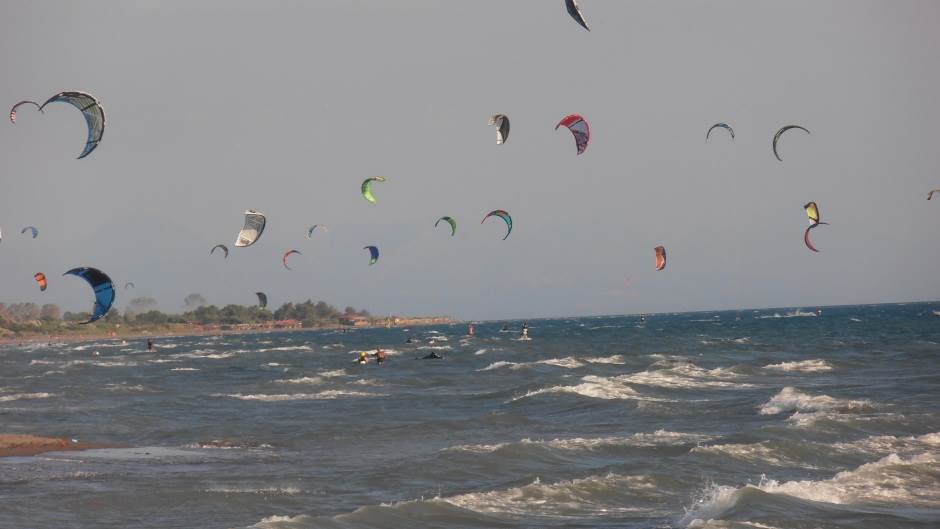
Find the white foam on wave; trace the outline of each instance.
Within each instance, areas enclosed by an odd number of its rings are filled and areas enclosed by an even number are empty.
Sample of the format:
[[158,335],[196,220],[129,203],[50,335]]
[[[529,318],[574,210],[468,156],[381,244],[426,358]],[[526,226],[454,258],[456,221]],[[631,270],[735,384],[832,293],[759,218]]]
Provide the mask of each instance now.
[[142,392],[147,391],[145,387],[139,384],[135,385],[129,385],[125,382],[121,382],[117,383],[108,383],[102,388],[107,391],[122,392]]
[[300,489],[295,487],[273,487],[251,488],[223,487],[212,487],[203,491],[209,493],[234,494],[248,494],[271,495],[296,495],[304,492]]
[[311,518],[307,515],[301,515],[294,517],[283,515],[274,515],[272,516],[266,517],[257,523],[251,526],[252,529],[279,529],[291,527],[301,527],[305,520],[309,520]]
[[592,438],[575,438],[544,440],[537,440],[523,439],[516,443],[507,443],[467,445],[458,445],[443,449],[442,452],[467,452],[480,454],[491,453],[516,444],[523,445],[533,445],[547,447],[552,449],[576,451],[581,450],[595,450],[600,448],[621,446],[632,447],[678,446],[703,442],[713,438],[706,435],[658,430],[651,433],[637,433],[630,436],[612,436]]
[[674,402],[670,400],[650,397],[638,392],[628,385],[626,376],[612,377],[586,376],[581,378],[582,383],[574,386],[556,386],[529,391],[524,395],[511,399],[515,401],[543,394],[562,393],[572,393],[588,397],[609,400],[632,400],[666,402]]
[[529,368],[539,365],[547,365],[569,369],[575,369],[584,367],[583,363],[572,357],[566,357],[562,358],[557,358],[541,360],[532,362],[516,363],[517,362],[501,361],[493,362],[488,366],[477,371],[486,371],[498,369],[503,367],[507,367],[514,370]]
[[286,384],[319,384],[323,382],[323,378],[318,376],[311,377],[305,376],[299,378],[289,379],[285,379],[275,380],[275,383]]
[[0,396],[0,402],[7,402],[21,400],[26,400],[50,398],[58,395],[44,392],[39,392],[37,393],[20,393],[5,395]]
[[255,352],[270,352],[293,351],[314,351],[311,347],[304,345],[300,346],[284,346],[280,347],[266,348],[259,349]]
[[679,523],[685,527],[703,527],[709,520],[718,519],[736,506],[748,488],[758,489],[766,493],[783,495],[816,502],[843,505],[897,505],[933,508],[940,506],[940,481],[935,470],[939,461],[936,453],[928,452],[905,458],[893,454],[851,470],[838,473],[830,479],[818,481],[806,480],[781,482],[763,477],[758,485],[749,485],[739,488],[728,486],[710,485],[696,499]]
[[348,375],[345,369],[339,369],[337,370],[330,370],[324,371],[317,373],[317,376],[327,378],[346,376]]
[[810,395],[802,392],[792,387],[786,387],[759,408],[760,414],[765,415],[773,415],[789,411],[804,412],[831,411],[847,412],[870,411],[875,407],[869,400],[855,400],[839,399],[824,395]]
[[893,453],[901,455],[915,451],[921,451],[940,447],[940,431],[919,436],[899,436],[886,435],[870,436],[856,441],[835,443],[830,446],[839,452],[860,453],[883,456]]
[[716,456],[723,456],[754,464],[767,465],[782,467],[796,466],[804,468],[814,469],[818,467],[804,463],[787,455],[765,442],[745,444],[720,444],[704,446],[696,446],[691,452]]
[[308,400],[331,400],[349,397],[381,397],[388,396],[383,394],[344,390],[326,390],[321,392],[315,393],[275,394],[213,394],[212,397],[226,397],[249,401],[257,401],[272,402],[285,401]]
[[174,368],[170,369],[170,371],[181,372],[189,372],[200,371],[200,369],[196,368],[183,367],[181,368]]
[[613,515],[631,512],[651,512],[650,508],[638,507],[630,500],[641,494],[644,498],[661,494],[652,478],[642,475],[630,476],[610,473],[604,476],[594,476],[545,484],[538,479],[528,485],[502,490],[464,494],[435,500],[480,513],[503,514],[522,516],[579,516],[592,515],[596,516]]
[[829,363],[824,360],[818,359],[810,359],[810,360],[787,362],[765,365],[764,369],[776,370],[780,371],[810,373],[831,371],[833,368]]
[[630,383],[669,388],[750,388],[755,386],[740,381],[741,375],[725,368],[718,368],[707,370],[687,362],[681,362],[668,368],[644,371],[625,376]]
[[489,351],[487,348],[483,348],[474,352],[474,355],[481,355],[485,354]]
[[605,357],[592,357],[584,358],[584,361],[591,363],[600,364],[613,364],[622,365],[626,363],[624,357],[619,354],[609,356]]

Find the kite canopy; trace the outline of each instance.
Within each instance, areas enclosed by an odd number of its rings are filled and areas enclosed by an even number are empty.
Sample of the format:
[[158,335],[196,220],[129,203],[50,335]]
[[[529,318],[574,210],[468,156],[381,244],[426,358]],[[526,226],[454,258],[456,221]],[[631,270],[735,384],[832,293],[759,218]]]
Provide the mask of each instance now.
[[590,29],[587,24],[581,13],[576,0],[565,0],[566,7],[569,14],[576,22],[590,32]]
[[379,257],[379,249],[375,246],[367,246],[362,249],[369,251],[370,255],[370,259],[369,266],[374,265],[377,261]]
[[25,104],[30,104],[34,106],[39,110],[42,111],[42,109],[39,104],[33,101],[24,100],[17,103],[12,107],[9,114],[9,118],[11,123],[15,124],[16,122],[17,108]]
[[555,130],[562,126],[566,127],[570,130],[574,137],[576,142],[577,150],[578,155],[582,154],[586,149],[590,140],[590,130],[588,122],[581,116],[577,114],[571,114],[562,119],[556,126]]
[[502,114],[495,114],[489,120],[489,125],[497,127],[496,136],[496,144],[500,145],[506,142],[508,139],[510,128],[510,122],[508,117]]
[[376,203],[376,199],[372,192],[372,182],[384,182],[385,178],[381,176],[377,176],[375,177],[371,177],[364,180],[361,186],[361,193],[363,197],[368,201],[372,203]]
[[283,264],[286,269],[291,270],[291,269],[288,265],[288,259],[290,255],[297,254],[301,254],[302,256],[301,252],[295,249],[290,249],[292,250],[288,250],[282,257],[282,260]]
[[39,231],[36,227],[32,226],[26,226],[21,230],[21,234],[23,234],[27,232],[27,231],[31,232],[31,235],[34,240],[38,235]]
[[45,291],[47,287],[47,281],[46,277],[44,273],[39,272],[39,273],[34,274],[34,279],[38,284],[41,291]]
[[456,221],[451,217],[447,216],[443,216],[434,223],[436,228],[441,221],[446,221],[450,225],[452,232],[451,236],[454,236],[456,229]]
[[268,300],[266,294],[262,292],[256,292],[256,297],[257,295],[259,307],[263,309],[267,306]]
[[662,246],[658,246],[654,249],[655,253],[655,268],[657,271],[661,271],[665,268],[666,264],[666,249]]
[[115,292],[112,281],[106,274],[95,268],[87,267],[79,267],[70,270],[63,274],[77,276],[85,280],[93,289],[95,296],[95,302],[91,318],[82,324],[91,323],[101,318],[110,310],[115,298]]
[[307,232],[307,238],[312,240],[312,236],[314,232],[318,227],[322,230],[327,230],[327,227],[322,225],[315,224],[311,226],[310,227]]
[[722,128],[728,131],[730,135],[732,140],[735,138],[734,132],[732,128],[728,125],[724,123],[717,123],[710,127],[707,132],[706,137],[706,141],[708,140],[712,131],[716,128]]
[[105,125],[105,113],[97,99],[92,95],[82,92],[62,92],[50,98],[40,108],[40,112],[50,103],[60,102],[70,104],[81,111],[86,121],[88,132],[85,147],[77,159],[82,159],[95,150],[102,138]]
[[772,146],[774,154],[778,161],[782,161],[782,159],[778,153],[777,146],[778,142],[782,135],[789,130],[794,129],[798,129],[810,134],[810,131],[801,126],[797,125],[788,125],[778,130],[773,139]]
[[512,219],[510,215],[507,211],[498,209],[492,211],[485,216],[481,222],[481,225],[488,218],[492,216],[499,217],[506,223],[507,229],[506,235],[504,236],[503,240],[506,240],[510,234],[512,230]]
[[820,225],[826,225],[829,223],[822,222],[817,204],[814,202],[808,202],[804,207],[810,224],[806,229],[804,233],[804,244],[811,250],[815,252],[819,252],[812,243],[810,239],[810,230]]
[[[235,243],[235,247],[245,247],[250,246],[258,240],[265,229],[266,221],[265,215],[259,212],[252,210],[247,210],[245,213],[244,227],[240,230]],[[226,258],[228,252],[226,250]]]
[[125,289],[132,288],[136,288],[135,284],[132,282],[126,282],[124,286]]
[[940,193],[940,189],[937,189],[929,191],[928,195],[927,200],[931,200],[934,193]]
[[213,254],[216,249],[221,249],[224,253],[224,258],[228,259],[227,258],[229,254],[229,251],[227,247],[223,244],[217,244],[217,245],[211,248],[210,251],[210,255]]

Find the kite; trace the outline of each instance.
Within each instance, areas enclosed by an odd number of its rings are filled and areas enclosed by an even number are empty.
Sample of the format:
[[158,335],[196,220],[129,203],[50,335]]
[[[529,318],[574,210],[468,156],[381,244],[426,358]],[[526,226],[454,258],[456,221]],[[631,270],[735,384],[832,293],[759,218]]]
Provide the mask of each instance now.
[[17,108],[25,104],[31,104],[41,111],[43,110],[38,103],[29,100],[25,100],[17,103],[12,107],[9,114],[9,118],[11,123],[15,124],[16,120]]
[[111,279],[104,273],[97,269],[89,267],[79,267],[67,271],[64,275],[72,275],[77,276],[85,280],[93,289],[95,296],[95,302],[92,314],[90,319],[82,324],[86,324],[94,322],[104,316],[110,309],[116,296]]
[[81,92],[62,92],[52,97],[42,104],[40,112],[49,104],[57,102],[68,103],[80,110],[85,118],[88,130],[86,144],[78,159],[84,158],[96,149],[102,138],[105,125],[105,113],[97,99],[92,95]]
[[268,301],[266,294],[262,292],[256,292],[256,297],[257,295],[259,307],[263,309],[266,308]]
[[940,193],[940,189],[936,189],[934,190],[933,190],[928,193],[928,197],[927,200],[931,200],[934,193]]
[[733,141],[735,137],[733,129],[728,125],[724,123],[717,123],[709,128],[706,135],[706,141],[708,140],[711,132],[716,128],[722,128],[726,129],[729,133]]
[[322,230],[327,230],[327,227],[322,225],[314,224],[308,229],[307,234],[307,238],[311,240],[315,229],[319,227]]
[[583,17],[577,4],[577,0],[566,0],[565,2],[567,10],[569,14],[576,22],[590,32],[590,29],[587,24]]
[[298,254],[302,255],[301,252],[295,249],[292,249],[288,251],[283,255],[282,260],[283,264],[286,269],[291,270],[291,269],[288,265],[288,259],[290,255],[294,254]]
[[370,251],[370,259],[369,266],[374,265],[377,261],[379,257],[379,249],[375,246],[367,246],[362,249]]
[[45,291],[47,287],[47,281],[46,277],[44,273],[39,272],[39,273],[34,274],[34,279],[38,284],[41,291]]
[[221,249],[224,253],[224,258],[228,259],[227,258],[229,254],[229,251],[227,247],[223,244],[219,244],[210,249],[210,255],[213,254],[216,249]]
[[456,229],[456,221],[451,217],[447,216],[443,216],[434,223],[436,228],[440,222],[443,221],[447,222],[450,226],[452,231],[452,236],[454,236]]
[[238,234],[235,244],[236,247],[245,247],[250,246],[258,240],[263,232],[266,224],[266,218],[264,214],[253,210],[246,210],[245,215],[244,227]]
[[489,120],[489,125],[497,127],[496,136],[496,144],[500,145],[506,142],[508,139],[510,128],[510,122],[508,117],[502,114],[495,114]]
[[810,230],[820,225],[826,225],[829,223],[821,222],[818,206],[815,202],[808,202],[804,207],[810,224],[806,229],[804,233],[804,244],[811,250],[815,252],[819,252],[819,250],[815,248],[810,239]]
[[368,201],[372,203],[376,203],[376,199],[372,192],[372,182],[376,181],[379,182],[384,182],[385,178],[381,176],[377,176],[375,177],[371,177],[364,180],[361,186],[361,193],[363,197]]
[[798,129],[810,134],[810,131],[801,126],[795,125],[789,125],[779,129],[774,136],[772,145],[774,154],[776,158],[780,161],[783,159],[779,156],[777,149],[777,145],[778,141],[782,135],[784,133],[791,129]]
[[21,230],[21,234],[23,234],[27,232],[28,231],[32,232],[31,233],[32,238],[34,239],[38,236],[39,232],[39,231],[36,227],[32,226],[26,226]]
[[495,216],[501,218],[506,224],[507,228],[507,232],[503,239],[506,240],[510,234],[512,230],[512,218],[508,212],[503,210],[494,210],[487,214],[481,222],[481,225],[488,217]]
[[129,288],[136,288],[135,284],[132,282],[126,282],[124,286],[125,290]]
[[655,253],[655,268],[657,271],[661,271],[665,268],[666,264],[666,252],[664,246],[658,246],[654,249]]
[[587,121],[581,116],[577,114],[571,114],[562,119],[556,126],[555,130],[562,126],[566,127],[570,130],[574,137],[576,142],[577,150],[578,155],[582,154],[586,149],[590,140],[590,129]]

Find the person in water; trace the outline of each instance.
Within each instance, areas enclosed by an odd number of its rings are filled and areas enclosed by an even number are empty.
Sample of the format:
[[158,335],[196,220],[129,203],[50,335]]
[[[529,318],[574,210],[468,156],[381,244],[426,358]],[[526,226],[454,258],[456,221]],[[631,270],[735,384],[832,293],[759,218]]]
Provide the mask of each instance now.
[[361,364],[366,364],[368,361],[368,355],[369,354],[364,351],[360,351],[359,354],[358,359],[358,363]]
[[431,351],[430,353],[420,359],[443,359],[443,357],[437,354],[436,351]]
[[522,326],[522,330],[521,334],[520,339],[526,340],[529,339],[528,332],[528,326],[527,322],[524,322]]
[[155,346],[153,340],[148,338],[147,343],[147,351],[150,352],[155,352]]
[[373,355],[375,357],[377,364],[383,364],[386,358],[386,354],[384,350],[380,348],[379,347]]
[[467,331],[467,335],[470,336],[474,336],[475,330],[474,326],[472,323],[468,323]]

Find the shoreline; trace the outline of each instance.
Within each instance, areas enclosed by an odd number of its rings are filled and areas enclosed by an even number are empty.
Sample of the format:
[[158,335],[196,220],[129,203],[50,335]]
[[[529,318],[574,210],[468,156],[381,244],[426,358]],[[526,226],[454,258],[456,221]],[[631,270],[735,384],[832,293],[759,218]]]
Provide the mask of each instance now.
[[[385,325],[375,325],[348,327],[337,325],[329,326],[297,328],[284,328],[262,327],[243,329],[226,329],[184,328],[145,330],[135,331],[128,334],[112,334],[108,331],[57,335],[39,334],[31,334],[18,337],[6,336],[0,337],[0,346],[11,346],[42,343],[78,343],[100,341],[143,341],[149,339],[155,340],[178,337],[243,335],[252,334],[274,334],[319,331],[341,330],[346,329],[350,331],[372,329],[385,328]],[[396,325],[391,328],[403,328],[458,324],[454,319],[446,321],[411,321]]]

